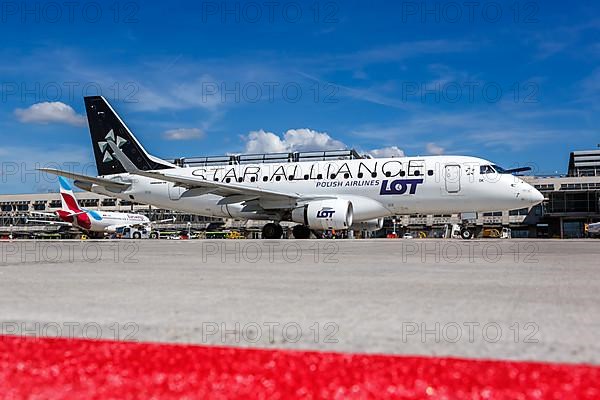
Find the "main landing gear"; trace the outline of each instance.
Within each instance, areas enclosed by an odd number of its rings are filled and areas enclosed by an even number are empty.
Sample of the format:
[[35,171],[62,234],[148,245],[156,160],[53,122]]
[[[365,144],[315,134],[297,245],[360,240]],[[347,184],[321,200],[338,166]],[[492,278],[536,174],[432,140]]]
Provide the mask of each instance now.
[[309,239],[311,234],[311,231],[309,227],[305,225],[297,225],[293,227],[292,231],[294,238],[299,239]]
[[265,239],[281,239],[281,238],[283,234],[283,229],[280,224],[274,223],[267,223],[262,229],[262,238]]
[[[281,239],[283,233],[283,229],[281,225],[277,223],[267,223],[262,229],[262,239]],[[292,228],[292,232],[295,239],[309,239],[311,235],[311,231],[308,226],[299,224]]]

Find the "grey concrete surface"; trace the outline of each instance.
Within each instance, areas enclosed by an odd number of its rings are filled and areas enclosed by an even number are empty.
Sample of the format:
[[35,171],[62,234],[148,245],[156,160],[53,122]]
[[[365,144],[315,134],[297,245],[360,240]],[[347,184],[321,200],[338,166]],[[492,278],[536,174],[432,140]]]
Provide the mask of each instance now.
[[51,336],[103,337],[131,340],[380,353],[435,355],[590,363],[600,364],[600,241],[516,240],[398,240],[294,241],[59,241],[28,241],[0,242],[0,326],[3,333]]

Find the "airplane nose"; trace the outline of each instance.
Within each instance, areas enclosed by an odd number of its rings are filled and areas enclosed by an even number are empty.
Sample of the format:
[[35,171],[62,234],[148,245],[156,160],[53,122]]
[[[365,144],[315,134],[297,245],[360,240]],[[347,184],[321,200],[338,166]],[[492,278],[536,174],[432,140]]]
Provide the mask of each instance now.
[[532,200],[536,203],[535,204],[541,203],[545,198],[543,194],[541,192],[534,188],[533,190],[534,194],[534,199]]
[[539,191],[532,186],[531,185],[527,185],[528,187],[521,192],[521,199],[532,205],[536,205],[540,203],[544,200],[544,195]]

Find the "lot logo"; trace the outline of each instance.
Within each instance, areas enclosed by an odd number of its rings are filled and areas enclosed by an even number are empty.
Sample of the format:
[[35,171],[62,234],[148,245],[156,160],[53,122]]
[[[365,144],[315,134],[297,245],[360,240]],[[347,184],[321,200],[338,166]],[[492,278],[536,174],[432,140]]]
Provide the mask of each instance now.
[[316,217],[317,218],[332,218],[335,211],[333,208],[329,207],[325,207],[323,208],[317,212]]
[[418,185],[423,183],[425,181],[422,179],[400,179],[392,181],[388,186],[388,180],[383,180],[382,185],[380,191],[380,195],[400,195],[405,194],[408,190],[410,194],[415,194]]

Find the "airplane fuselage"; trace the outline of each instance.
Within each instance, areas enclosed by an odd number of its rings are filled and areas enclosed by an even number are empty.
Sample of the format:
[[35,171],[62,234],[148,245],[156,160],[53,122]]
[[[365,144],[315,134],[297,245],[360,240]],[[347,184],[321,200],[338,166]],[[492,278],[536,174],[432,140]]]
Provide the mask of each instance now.
[[[355,221],[359,222],[392,215],[413,214],[427,214],[493,211],[525,208],[540,202],[543,198],[537,190],[517,177],[490,169],[493,163],[479,158],[462,156],[430,156],[381,159],[364,159],[308,162],[270,163],[185,167],[174,169],[170,172],[179,176],[226,183],[242,187],[317,197],[339,198],[352,202]],[[174,209],[205,216],[228,217],[247,219],[278,219],[271,210],[276,209],[294,208],[295,204],[268,204],[268,200],[261,200],[260,209],[271,209],[267,214],[260,210],[248,211],[247,203],[218,204],[223,198],[217,191],[190,189],[166,181],[127,173],[105,176],[105,178],[132,184],[125,192],[115,193],[95,185],[90,190],[106,195],[168,209]]]
[[117,227],[137,225],[146,225],[150,224],[150,220],[145,216],[137,214],[113,212],[107,212],[84,209],[84,213],[76,215],[70,215],[63,211],[59,211],[58,215],[63,221],[71,223],[75,227],[89,232],[106,233],[114,233]]

